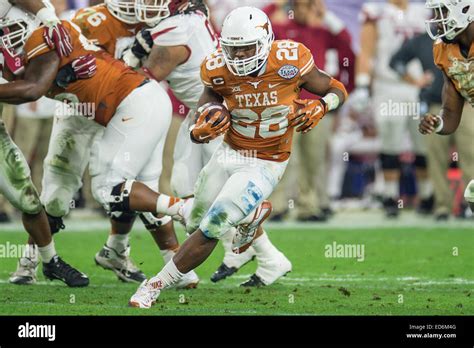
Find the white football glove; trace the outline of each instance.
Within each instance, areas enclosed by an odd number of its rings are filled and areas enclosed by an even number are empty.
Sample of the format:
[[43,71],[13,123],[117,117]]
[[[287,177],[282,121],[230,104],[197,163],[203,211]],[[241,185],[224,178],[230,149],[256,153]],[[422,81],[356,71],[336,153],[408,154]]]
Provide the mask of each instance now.
[[122,59],[125,63],[127,65],[132,68],[136,69],[140,67],[141,65],[141,60],[137,57],[135,55],[130,48],[125,51],[124,52]]

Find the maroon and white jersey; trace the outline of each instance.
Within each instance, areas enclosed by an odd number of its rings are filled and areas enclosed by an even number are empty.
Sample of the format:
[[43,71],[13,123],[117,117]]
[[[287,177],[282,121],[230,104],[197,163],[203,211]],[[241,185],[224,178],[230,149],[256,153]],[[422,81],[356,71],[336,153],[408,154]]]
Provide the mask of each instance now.
[[363,5],[360,15],[360,19],[363,23],[370,22],[375,22],[377,33],[376,53],[375,54],[373,75],[375,80],[384,80],[388,82],[395,81],[399,82],[399,77],[389,66],[390,59],[402,45],[405,40],[409,39],[418,34],[425,32],[425,19],[430,18],[430,11],[425,8],[424,3],[413,3],[409,2],[407,9],[403,10],[391,3],[374,3],[368,2]]
[[201,81],[200,74],[200,70],[201,64],[206,57],[217,49],[219,43],[218,38],[207,18],[202,12],[197,11],[192,13],[173,16],[162,21],[150,31],[155,45],[162,46],[186,46],[190,54],[188,60],[184,63],[176,67],[173,71],[167,78],[170,87],[177,98],[188,107],[196,110],[198,101],[203,91],[204,86]]

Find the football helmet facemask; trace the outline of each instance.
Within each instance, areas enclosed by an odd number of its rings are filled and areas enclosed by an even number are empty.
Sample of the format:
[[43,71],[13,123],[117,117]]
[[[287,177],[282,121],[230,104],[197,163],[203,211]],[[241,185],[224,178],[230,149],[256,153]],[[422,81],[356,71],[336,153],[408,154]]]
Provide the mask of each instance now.
[[474,5],[472,0],[426,0],[426,8],[433,10],[435,17],[425,22],[427,32],[433,40],[439,39],[452,40],[458,35],[465,30],[474,19]]
[[136,0],[135,8],[136,10],[136,16],[140,22],[146,23],[148,26],[153,27],[159,24],[159,22],[171,16],[173,16],[185,10],[190,5],[189,0]]
[[140,23],[136,16],[135,11],[135,0],[105,0],[105,3],[108,9],[114,17],[127,24],[135,24]]
[[[246,76],[258,71],[264,66],[269,56],[274,37],[271,22],[265,13],[259,9],[252,7],[241,7],[234,10],[228,15],[224,21],[220,41],[225,61],[228,68],[234,75],[241,76]],[[249,56],[239,56],[239,51],[247,51]]]

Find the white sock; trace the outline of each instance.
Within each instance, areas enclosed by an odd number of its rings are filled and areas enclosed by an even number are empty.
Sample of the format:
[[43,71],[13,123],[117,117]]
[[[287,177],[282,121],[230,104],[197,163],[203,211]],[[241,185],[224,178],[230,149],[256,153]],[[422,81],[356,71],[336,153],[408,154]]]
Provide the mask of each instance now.
[[176,266],[173,260],[171,259],[157,275],[149,280],[148,283],[150,285],[155,289],[159,289],[160,290],[170,286],[178,282],[184,275],[184,274],[179,271]]
[[422,199],[427,199],[431,197],[433,193],[433,187],[431,181],[428,179],[423,179],[418,181],[418,185],[419,197]]
[[54,240],[53,240],[46,246],[42,247],[38,247],[39,253],[44,263],[49,263],[56,254],[57,254],[55,249]]
[[174,250],[170,249],[166,249],[164,250],[160,250],[160,252],[162,256],[165,263],[166,264],[171,261],[173,257],[176,253]]
[[171,197],[164,194],[160,194],[157,200],[156,212],[160,214],[166,214],[164,215],[174,216],[178,214],[180,208],[184,202],[184,200],[182,200],[176,197]]
[[399,183],[396,181],[385,181],[384,193],[384,197],[386,198],[390,198],[395,199],[395,200],[399,198]]
[[257,256],[257,258],[262,257],[267,258],[265,257],[270,257],[276,253],[279,253],[278,249],[273,245],[269,239],[265,231],[264,233],[253,241],[252,245],[256,252]]
[[27,258],[32,260],[34,261],[38,261],[39,257],[39,255],[38,248],[36,244],[26,244],[26,247],[22,255],[23,258]]
[[107,246],[115,250],[119,253],[121,253],[125,250],[126,250],[129,244],[129,235],[127,234],[111,234],[113,235],[109,235],[109,236],[106,243]]

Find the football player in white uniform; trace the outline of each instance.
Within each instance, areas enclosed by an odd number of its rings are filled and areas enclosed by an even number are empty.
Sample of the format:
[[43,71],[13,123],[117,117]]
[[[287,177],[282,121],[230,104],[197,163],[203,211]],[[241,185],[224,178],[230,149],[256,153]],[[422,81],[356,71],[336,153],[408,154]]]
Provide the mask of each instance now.
[[[221,237],[233,227],[239,227],[233,241],[233,250],[245,250],[262,230],[261,225],[272,209],[267,199],[285,171],[291,151],[291,142],[294,128],[304,133],[313,129],[328,111],[335,109],[345,101],[347,94],[343,84],[316,68],[311,52],[303,45],[292,41],[275,41],[270,21],[261,10],[250,7],[241,7],[231,12],[224,22],[221,41],[222,48],[207,57],[201,66],[201,77],[205,87],[199,102],[199,118],[189,132],[194,142],[208,142],[227,131],[225,139],[200,174],[194,191],[195,197],[191,213],[186,228],[191,235],[183,244],[173,258],[155,277],[143,282],[129,302],[132,307],[149,308],[156,302],[161,290],[169,288],[187,272],[203,263],[212,252]],[[203,106],[208,103],[221,103],[225,101],[231,116],[223,119],[218,118],[224,111],[215,113],[206,120],[213,108]],[[315,94],[325,96],[319,100],[298,100],[299,88],[304,88]]]
[[418,103],[418,88],[399,79],[394,71],[390,68],[389,63],[392,56],[401,46],[404,40],[424,31],[424,24],[423,19],[430,15],[421,3],[414,3],[407,0],[390,0],[384,3],[365,3],[362,8],[361,17],[363,24],[361,32],[361,50],[357,60],[356,90],[352,94],[353,100],[357,100],[363,108],[368,104],[370,86],[372,91],[372,99],[377,124],[382,143],[382,151],[380,157],[385,180],[384,199],[384,206],[387,216],[392,217],[398,216],[399,182],[401,167],[399,157],[402,151],[406,151],[405,140],[408,131],[416,158],[415,162],[419,195],[421,199],[420,210],[428,212],[433,192],[431,183],[428,177],[423,139],[417,131],[417,125],[420,112],[417,107]]
[[[4,121],[0,118],[0,194],[4,195],[13,206],[22,212],[22,220],[25,228],[38,247],[33,245],[25,250],[25,258],[21,258],[25,268],[41,257],[43,264],[43,273],[48,280],[59,279],[71,287],[81,287],[89,285],[89,280],[86,275],[78,271],[63,261],[57,254],[46,215],[40,201],[38,193],[31,180],[29,167],[26,160],[21,152],[13,142],[7,131]],[[30,11],[35,12],[39,11],[44,21],[45,14],[51,24],[50,28],[46,26],[45,36],[46,41],[52,44],[50,48],[56,48],[59,55],[68,56],[71,52],[72,46],[68,32],[60,23],[55,14],[54,9],[36,1],[18,1],[18,5]],[[24,69],[21,59],[10,50],[2,39],[0,57],[0,79],[2,84],[6,82],[2,77],[4,73],[11,78],[15,75],[23,74]],[[22,17],[30,24],[38,25],[41,21],[32,15],[26,13],[3,0],[0,1],[0,34],[4,35],[4,28],[8,28],[16,22],[9,17],[16,15]],[[28,284],[34,282],[34,278],[26,276],[22,278],[22,284]],[[0,103],[0,117],[4,104]],[[33,265],[37,267],[39,261]]]
[[[194,144],[189,137],[189,128],[195,121],[195,115],[200,97],[204,88],[200,76],[201,62],[218,47],[218,37],[214,32],[208,18],[207,8],[202,1],[192,1],[174,0],[169,2],[161,0],[136,0],[137,19],[153,28],[143,30],[137,35],[137,39],[132,49],[125,53],[124,60],[134,67],[142,66],[141,71],[146,75],[159,81],[166,80],[176,97],[191,110],[179,129],[174,154],[174,164],[171,182],[174,194],[184,198],[193,196],[195,183],[201,170],[209,161],[211,157],[222,142],[223,136],[204,144]],[[238,255],[232,252],[231,241],[235,231],[231,231],[223,239],[225,254],[224,262],[210,279],[215,282],[230,276],[246,263],[256,257],[259,264],[255,275],[242,284],[247,286],[269,285],[291,270],[291,264],[287,258],[271,244],[266,234],[261,235],[255,242],[258,248],[251,247]]]

